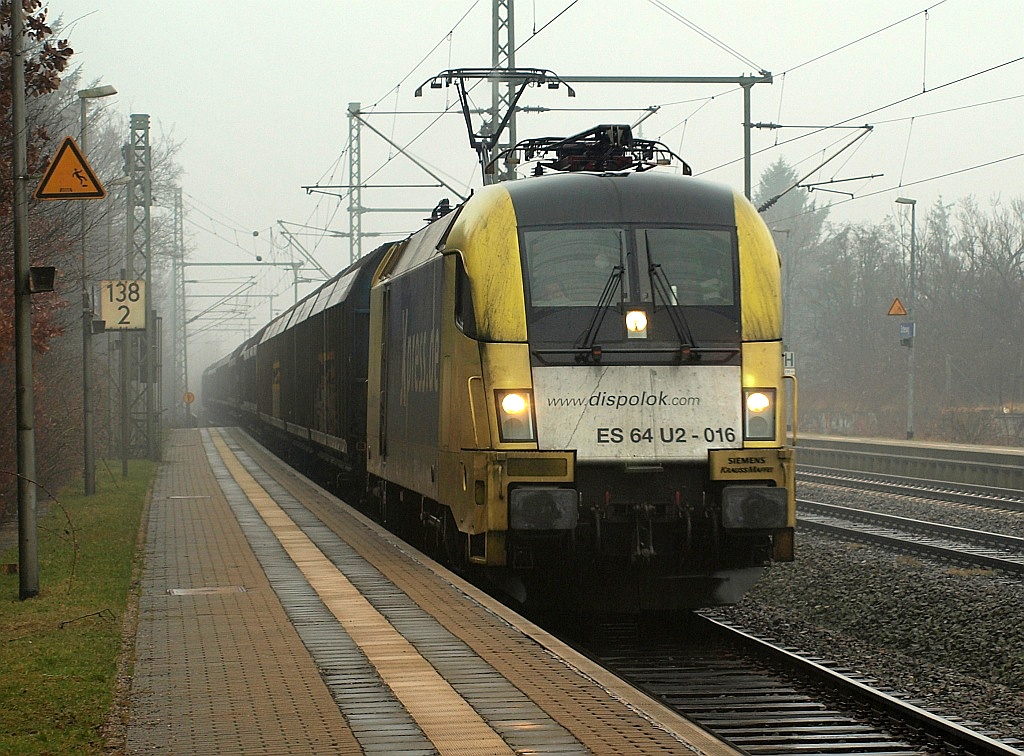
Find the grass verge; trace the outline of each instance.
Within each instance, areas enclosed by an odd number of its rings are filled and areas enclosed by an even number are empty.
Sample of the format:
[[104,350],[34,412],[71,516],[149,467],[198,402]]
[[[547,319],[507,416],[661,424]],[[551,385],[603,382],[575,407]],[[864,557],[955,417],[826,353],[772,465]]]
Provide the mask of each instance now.
[[[19,575],[0,573],[0,716],[0,754],[84,754],[105,752],[103,727],[114,705],[115,680],[122,637],[122,621],[130,595],[137,538],[145,501],[156,467],[151,461],[131,461],[128,479],[102,465],[97,475],[97,495],[85,498],[80,481],[52,499],[39,490],[39,509],[47,511],[38,521],[40,595],[28,600],[19,600]],[[17,548],[0,554],[1,564],[17,564]]]

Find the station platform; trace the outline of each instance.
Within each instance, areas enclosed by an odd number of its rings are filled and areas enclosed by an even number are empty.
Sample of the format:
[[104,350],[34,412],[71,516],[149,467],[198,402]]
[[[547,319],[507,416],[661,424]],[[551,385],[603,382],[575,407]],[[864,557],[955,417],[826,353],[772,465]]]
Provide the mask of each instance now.
[[737,752],[652,699],[645,696],[404,543],[270,455],[241,430],[217,428],[173,430],[153,491],[145,525],[146,537],[126,738],[128,753],[201,754],[731,754]]

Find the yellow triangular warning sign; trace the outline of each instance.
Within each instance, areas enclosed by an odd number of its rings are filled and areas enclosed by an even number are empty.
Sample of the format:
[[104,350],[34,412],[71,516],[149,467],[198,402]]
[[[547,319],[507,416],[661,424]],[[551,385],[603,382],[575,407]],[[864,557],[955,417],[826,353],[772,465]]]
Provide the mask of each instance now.
[[38,187],[34,196],[41,200],[70,199],[103,199],[106,195],[106,191],[92,170],[73,138],[69,136],[64,139]]
[[887,314],[890,316],[906,316],[907,312],[904,306],[901,302],[899,298],[895,298]]

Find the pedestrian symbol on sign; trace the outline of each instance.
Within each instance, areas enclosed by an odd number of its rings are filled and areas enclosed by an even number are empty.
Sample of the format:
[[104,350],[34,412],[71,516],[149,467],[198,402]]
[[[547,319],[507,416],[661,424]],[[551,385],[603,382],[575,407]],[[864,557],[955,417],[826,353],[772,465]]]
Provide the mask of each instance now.
[[103,199],[107,193],[72,137],[66,137],[58,149],[34,195],[37,199],[44,200],[67,199]]
[[907,311],[899,298],[895,298],[886,315],[893,316],[906,316],[908,315]]

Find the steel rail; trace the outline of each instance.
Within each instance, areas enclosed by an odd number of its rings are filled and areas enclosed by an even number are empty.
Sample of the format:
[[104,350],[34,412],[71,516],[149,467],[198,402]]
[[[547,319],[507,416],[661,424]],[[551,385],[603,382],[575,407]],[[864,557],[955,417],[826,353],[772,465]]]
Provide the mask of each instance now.
[[721,631],[734,637],[740,642],[773,659],[779,660],[788,667],[797,669],[803,675],[816,679],[831,689],[843,691],[846,695],[868,704],[873,709],[889,716],[894,720],[920,730],[925,740],[937,741],[952,752],[982,756],[1024,756],[1024,751],[958,724],[820,663],[777,645],[714,616],[713,612],[699,612],[700,616]]
[[[798,525],[832,533],[848,539],[879,543],[902,550],[925,554],[956,562],[962,562],[1015,574],[1024,574],[1024,539],[998,534],[961,528],[805,500],[798,500]],[[935,541],[936,536],[950,539],[963,538],[967,543],[953,540]],[[971,545],[982,544],[988,547],[986,551],[979,550]],[[994,549],[1010,549],[1015,552],[994,553]]]
[[922,497],[940,501],[977,504],[983,506],[1014,511],[1024,511],[1024,492],[1014,489],[980,485],[953,483],[946,481],[934,480],[819,466],[798,465],[797,471],[800,481],[830,485],[836,485],[880,492]]

